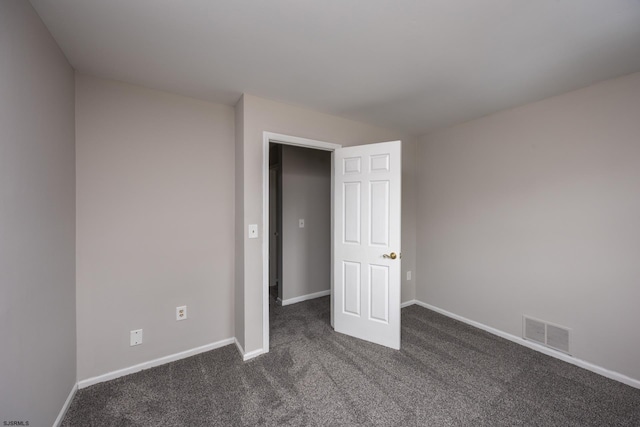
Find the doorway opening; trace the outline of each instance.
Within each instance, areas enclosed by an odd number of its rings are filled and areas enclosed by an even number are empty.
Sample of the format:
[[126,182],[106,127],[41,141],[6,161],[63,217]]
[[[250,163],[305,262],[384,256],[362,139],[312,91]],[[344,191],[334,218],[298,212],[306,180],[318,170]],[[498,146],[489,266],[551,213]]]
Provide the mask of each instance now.
[[301,311],[285,307],[330,295],[331,263],[331,152],[298,146],[270,143],[269,160],[269,273],[270,339],[272,343],[290,340],[297,331],[289,329],[286,318],[305,316],[305,310],[324,318],[329,325],[330,311],[328,299],[305,304]]
[[[268,351],[270,344],[270,312],[271,304],[276,304],[280,307],[332,294],[333,278],[331,273],[333,228],[332,224],[333,196],[332,176],[333,166],[332,152],[341,145],[265,132],[263,144],[264,149],[263,180],[263,226],[264,230],[263,249],[263,351]],[[333,306],[333,297],[329,307]],[[332,325],[332,312],[330,316]]]

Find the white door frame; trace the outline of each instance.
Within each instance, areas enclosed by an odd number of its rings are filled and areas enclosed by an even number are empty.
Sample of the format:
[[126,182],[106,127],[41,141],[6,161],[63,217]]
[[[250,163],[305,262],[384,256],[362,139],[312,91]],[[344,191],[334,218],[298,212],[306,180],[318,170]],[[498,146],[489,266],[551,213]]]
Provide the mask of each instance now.
[[[263,301],[263,353],[269,352],[269,239],[269,147],[270,143],[275,143],[316,149],[333,152],[334,150],[342,147],[341,145],[332,143],[287,135],[269,132],[264,131],[263,136],[263,247],[263,293],[262,297]],[[331,269],[333,270],[333,170],[334,167],[332,154],[331,171],[331,242]],[[333,271],[330,273],[331,279],[331,323],[333,326]]]

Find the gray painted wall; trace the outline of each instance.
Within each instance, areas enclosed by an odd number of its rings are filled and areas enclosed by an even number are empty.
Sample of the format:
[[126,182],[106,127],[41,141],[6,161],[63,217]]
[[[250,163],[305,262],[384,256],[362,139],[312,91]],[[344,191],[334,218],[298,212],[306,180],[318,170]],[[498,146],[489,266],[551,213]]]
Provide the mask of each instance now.
[[418,274],[417,299],[516,336],[521,336],[522,314],[573,328],[573,353],[578,358],[640,380],[640,342],[638,338],[640,287],[640,128],[640,72],[457,126],[423,138],[419,147]]
[[0,182],[0,344],[0,421],[23,420],[34,426],[52,426],[76,382],[75,235],[74,98],[74,77],[73,70],[29,3],[21,0],[1,0],[0,5]]
[[[232,108],[116,82],[78,75],[76,88],[77,158],[77,260],[78,378],[82,380],[160,357],[234,337],[233,286],[234,258],[234,112]],[[140,328],[144,330],[142,346],[129,347],[129,331]],[[188,319],[178,322],[175,318],[175,308],[182,305],[188,306]]]
[[[282,279],[283,301],[294,298],[330,289],[331,255],[331,156],[331,152],[282,145],[282,212],[283,266]],[[305,219],[305,228],[299,228],[299,219]]]

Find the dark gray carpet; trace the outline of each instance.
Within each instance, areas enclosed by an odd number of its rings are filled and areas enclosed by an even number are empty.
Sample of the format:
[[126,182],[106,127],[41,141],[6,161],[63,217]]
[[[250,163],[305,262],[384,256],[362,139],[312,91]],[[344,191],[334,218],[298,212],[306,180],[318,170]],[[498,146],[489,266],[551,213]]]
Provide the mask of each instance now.
[[461,426],[640,426],[640,391],[525,348],[417,306],[402,309],[402,351],[394,351],[333,332],[329,324],[329,296],[285,307],[273,307],[271,315],[271,352],[248,362],[242,362],[235,346],[229,346],[81,390],[77,394],[63,422],[63,426],[216,426],[267,425],[336,426],[340,425]]

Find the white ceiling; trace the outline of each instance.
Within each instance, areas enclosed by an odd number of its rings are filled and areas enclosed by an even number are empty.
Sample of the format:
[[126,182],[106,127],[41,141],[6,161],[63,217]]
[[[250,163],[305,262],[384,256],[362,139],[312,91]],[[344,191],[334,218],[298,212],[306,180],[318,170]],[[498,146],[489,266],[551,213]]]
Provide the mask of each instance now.
[[419,134],[505,109],[640,70],[640,0],[217,0],[30,0],[72,64],[78,71],[222,103],[233,106],[243,92],[358,120]]

